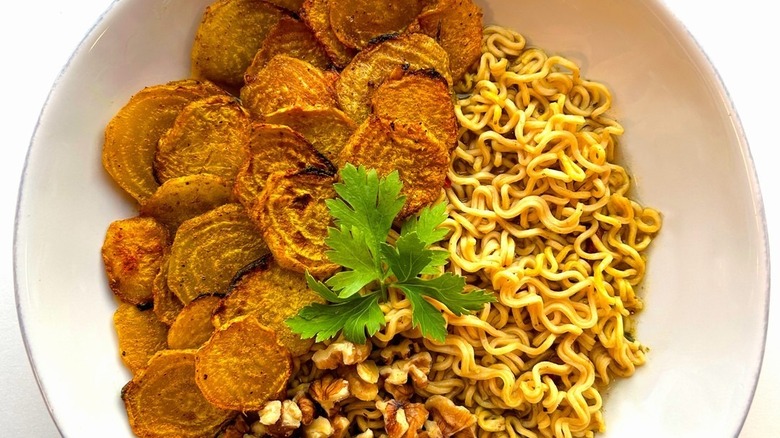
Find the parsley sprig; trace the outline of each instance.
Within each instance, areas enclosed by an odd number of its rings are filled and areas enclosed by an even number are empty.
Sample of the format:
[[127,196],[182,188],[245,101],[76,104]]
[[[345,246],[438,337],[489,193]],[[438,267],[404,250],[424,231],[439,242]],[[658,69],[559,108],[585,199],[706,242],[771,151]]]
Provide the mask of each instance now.
[[325,243],[331,248],[326,253],[331,261],[342,266],[343,270],[322,282],[306,274],[309,287],[323,298],[328,304],[314,303],[304,308],[294,317],[286,321],[293,331],[305,339],[315,337],[317,342],[337,336],[340,331],[347,340],[362,344],[384,326],[385,320],[380,304],[388,299],[388,288],[393,287],[402,291],[411,303],[413,327],[419,327],[424,336],[440,342],[446,338],[446,323],[442,314],[428,299],[436,300],[458,315],[481,309],[485,303],[494,301],[493,295],[481,290],[464,293],[465,281],[463,277],[449,273],[439,273],[448,260],[448,251],[430,247],[445,237],[446,233],[440,226],[447,216],[444,203],[423,209],[418,216],[408,218],[401,227],[399,236],[393,245],[388,243],[388,237],[396,217],[404,205],[405,198],[401,194],[402,183],[396,171],[380,179],[375,171],[347,164],[341,171],[341,182],[334,185],[339,198],[327,200],[327,205],[336,227],[330,227]]

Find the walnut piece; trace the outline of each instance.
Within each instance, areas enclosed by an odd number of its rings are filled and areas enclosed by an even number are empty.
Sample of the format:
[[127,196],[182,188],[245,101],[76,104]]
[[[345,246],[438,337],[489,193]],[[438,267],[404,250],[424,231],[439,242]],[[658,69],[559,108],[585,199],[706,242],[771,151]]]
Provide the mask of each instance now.
[[330,422],[327,418],[323,417],[317,417],[307,426],[303,426],[303,436],[307,438],[327,438],[334,434],[334,429]]
[[281,417],[282,407],[282,402],[278,400],[274,400],[266,403],[260,411],[258,412],[259,416],[259,422],[264,425],[271,425],[277,423]]
[[336,416],[330,420],[333,431],[331,438],[343,438],[347,436],[350,423],[349,419],[343,416]]
[[445,438],[436,422],[432,420],[427,420],[424,426],[424,430],[422,433],[418,434],[418,438]]
[[411,354],[411,350],[412,342],[409,338],[404,338],[399,344],[389,345],[381,349],[380,355],[387,364],[395,360],[395,358],[407,359]]
[[369,343],[363,345],[350,342],[345,340],[341,340],[330,344],[326,349],[318,351],[312,355],[312,360],[319,369],[335,369],[342,365],[353,365],[361,362],[367,359],[371,351],[371,344]]
[[385,391],[389,393],[395,400],[402,401],[408,401],[414,395],[415,391],[412,385],[408,384],[400,385],[394,385],[386,381],[383,384]]
[[431,371],[432,357],[429,352],[421,352],[410,357],[409,359],[396,361],[389,365],[385,366],[380,369],[380,375],[385,378],[385,382],[396,386],[406,384],[410,376],[414,384],[418,388],[424,388],[428,383],[427,374]]
[[417,436],[428,417],[428,412],[422,403],[401,402],[394,400],[388,401],[378,401],[376,404],[377,408],[382,412],[385,423],[385,428],[389,438],[413,438]]
[[304,426],[310,424],[313,420],[316,414],[316,407],[314,403],[310,398],[306,397],[305,393],[302,392],[297,394],[294,398],[294,400],[298,405],[301,411],[301,422]]
[[344,379],[338,379],[329,374],[313,382],[309,388],[309,392],[312,398],[324,409],[330,414],[334,413],[337,404],[350,396],[350,393],[348,381]]
[[477,420],[476,416],[463,406],[457,406],[449,399],[440,395],[433,395],[425,402],[425,406],[431,414],[433,420],[444,437],[450,437],[463,431],[466,432],[471,431],[471,436],[475,435],[473,430]]
[[283,401],[275,400],[267,403],[258,413],[260,419],[251,427],[254,434],[262,436],[269,435],[276,437],[287,437],[292,436],[301,425],[302,414],[301,410],[296,402],[292,400],[285,400]]
[[343,373],[343,377],[349,382],[349,390],[351,394],[358,399],[364,401],[371,401],[375,400],[378,394],[379,390],[378,382],[379,378],[379,369],[373,361],[367,360],[347,369]]

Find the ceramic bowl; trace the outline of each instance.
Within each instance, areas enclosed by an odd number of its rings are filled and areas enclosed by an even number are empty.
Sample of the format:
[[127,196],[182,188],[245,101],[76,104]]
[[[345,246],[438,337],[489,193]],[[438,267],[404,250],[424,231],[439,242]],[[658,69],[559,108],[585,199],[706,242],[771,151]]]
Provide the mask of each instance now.
[[[585,77],[607,83],[614,95],[614,114],[627,130],[621,141],[621,158],[633,177],[634,195],[644,204],[661,210],[665,224],[649,255],[648,273],[642,291],[647,307],[639,318],[638,337],[650,347],[648,362],[630,379],[617,381],[605,400],[606,437],[693,437],[736,436],[743,422],[754,391],[763,350],[768,302],[768,248],[760,194],[750,153],[733,107],[715,71],[682,25],[658,1],[546,0],[484,0],[485,23],[497,23],[521,31],[531,44],[579,62]],[[130,377],[119,361],[111,318],[116,305],[107,285],[99,250],[109,222],[135,214],[132,202],[117,189],[102,168],[100,157],[105,124],[130,96],[143,87],[189,76],[189,51],[201,13],[210,0],[127,0],[115,2],[88,34],[53,87],[32,142],[24,174],[17,220],[15,263],[18,307],[26,345],[42,392],[59,430],[66,436],[131,436],[119,391]]]

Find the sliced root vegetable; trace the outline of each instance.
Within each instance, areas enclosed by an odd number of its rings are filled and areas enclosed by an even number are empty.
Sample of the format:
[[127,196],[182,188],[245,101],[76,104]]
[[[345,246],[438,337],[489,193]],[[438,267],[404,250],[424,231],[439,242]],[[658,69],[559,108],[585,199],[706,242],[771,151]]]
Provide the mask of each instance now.
[[330,223],[330,215],[325,201],[336,196],[333,185],[337,178],[331,173],[316,169],[307,169],[296,173],[277,172],[270,175],[263,191],[251,214],[260,226],[264,237],[276,261],[282,266],[300,273],[309,272],[317,278],[326,278],[338,269],[338,265],[330,262],[325,253],[328,247],[325,243]]
[[214,312],[213,317],[214,324],[219,327],[238,317],[249,314],[255,315],[259,322],[275,331],[280,342],[288,348],[293,356],[298,356],[307,352],[313,343],[313,339],[304,339],[292,332],[285,322],[289,318],[295,316],[299,310],[313,303],[324,303],[323,299],[309,288],[304,275],[284,268],[274,261],[270,254],[244,268],[235,278],[229,292],[221,301]]
[[400,68],[391,76],[374,92],[371,100],[372,112],[378,116],[383,118],[396,120],[406,124],[421,122],[429,129],[431,133],[452,151],[457,145],[458,125],[454,109],[453,96],[444,78],[434,70],[404,70]]
[[153,309],[158,318],[164,323],[169,326],[172,324],[178,314],[184,306],[177,296],[171,292],[167,285],[168,262],[170,257],[169,252],[163,259],[160,265],[160,269],[155,277],[152,285],[153,299]]
[[399,67],[415,70],[432,68],[440,73],[447,82],[448,86],[453,85],[449,69],[449,60],[445,51],[431,38],[423,34],[411,33],[389,37],[361,51],[342,72],[336,86],[336,90],[340,107],[355,123],[362,123],[371,112],[370,104],[372,95],[379,86]]
[[339,68],[344,68],[356,54],[358,50],[345,46],[338,38],[331,27],[328,4],[328,0],[307,0],[302,4],[301,17],[304,21],[313,31],[316,39],[321,43],[334,65]]
[[397,0],[393,1],[379,0],[341,0],[328,2],[330,23],[334,33],[343,44],[352,48],[361,49],[367,46],[372,39],[383,35],[401,32],[413,23],[423,6],[421,0]]
[[212,314],[214,310],[221,301],[221,296],[217,295],[206,294],[198,297],[187,304],[177,316],[168,331],[167,341],[169,349],[196,349],[203,345],[211,336],[214,331],[214,327],[212,323]]
[[167,348],[166,342],[168,327],[158,319],[155,313],[150,309],[142,310],[132,304],[121,303],[113,315],[114,326],[117,334],[121,359],[134,376],[146,367],[151,357],[156,353]]
[[358,127],[342,110],[332,107],[295,106],[279,110],[265,117],[265,122],[288,126],[305,137],[312,145],[318,151],[331,161],[335,161],[350,137]]
[[247,209],[251,209],[265,186],[268,176],[272,173],[278,171],[290,171],[301,170],[308,167],[317,167],[327,171],[334,172],[333,164],[320,153],[300,134],[287,126],[262,123],[255,123],[253,127],[247,147],[249,157],[242,167],[238,175],[233,189],[235,196]]
[[119,186],[140,203],[154,193],[159,185],[154,175],[153,168],[154,157],[159,139],[173,124],[180,111],[189,103],[208,96],[227,94],[222,89],[211,83],[192,80],[183,80],[147,87],[135,94],[116,114],[107,125],[102,153],[102,160],[104,168]]
[[197,30],[191,52],[192,73],[195,78],[204,78],[225,86],[232,90],[240,88],[243,83],[243,76],[268,33],[286,13],[280,8],[262,0],[217,0],[206,8]]
[[169,248],[169,233],[166,227],[151,217],[133,217],[112,222],[108,227],[102,248],[102,257],[110,288],[117,297],[124,302],[136,305],[148,304],[153,301],[152,285],[165,255]]
[[228,96],[215,96],[196,101],[184,107],[177,117],[172,127],[160,138],[154,162],[155,173],[159,181],[164,182],[172,178],[205,173],[215,175],[231,183],[246,158],[244,146],[248,140],[250,125],[250,117],[236,99]]
[[329,56],[310,28],[304,22],[291,17],[284,17],[277,23],[264,40],[244,76],[256,77],[261,69],[275,56],[281,54],[306,61],[319,69],[328,69],[332,64]]
[[292,371],[292,361],[289,351],[277,341],[277,337],[274,331],[261,324],[251,314],[235,319],[218,329],[206,343],[198,350],[196,358],[196,382],[202,393],[214,406],[241,411],[256,411],[261,409],[267,401],[278,397],[283,393]]
[[408,217],[434,201],[440,196],[445,182],[449,161],[449,149],[426,129],[421,123],[406,123],[393,119],[385,119],[372,115],[360,126],[342,152],[339,164],[341,168],[346,162],[358,166],[362,165],[376,170],[381,178],[397,170],[403,184],[402,193],[406,198],[404,206],[399,214],[400,218]]
[[169,288],[185,305],[200,295],[207,293],[225,293],[233,277],[239,269],[267,253],[268,249],[255,222],[250,219],[242,205],[238,204],[226,204],[182,223],[177,232],[172,245],[168,267],[167,283]]
[[454,82],[460,81],[468,70],[479,60],[481,53],[483,30],[483,14],[481,8],[469,0],[435,0],[432,5],[426,7],[418,18],[416,23],[410,27],[414,30],[424,33],[434,38],[444,49],[448,54],[450,62],[450,68]]
[[152,357],[146,370],[133,378],[122,390],[122,396],[127,412],[131,428],[137,437],[150,438],[197,438],[214,436],[229,422],[236,416],[236,412],[214,406],[204,397],[195,381],[195,350],[164,350]]
[[182,222],[231,201],[232,191],[229,182],[218,176],[204,173],[172,178],[166,181],[141,205],[140,214],[153,217],[175,231]]
[[335,92],[335,81],[338,75],[334,72],[326,72],[305,61],[285,55],[276,55],[261,69],[254,75],[245,77],[246,85],[241,88],[240,94],[243,105],[255,116],[263,116],[283,108],[298,105],[308,105],[337,106]]

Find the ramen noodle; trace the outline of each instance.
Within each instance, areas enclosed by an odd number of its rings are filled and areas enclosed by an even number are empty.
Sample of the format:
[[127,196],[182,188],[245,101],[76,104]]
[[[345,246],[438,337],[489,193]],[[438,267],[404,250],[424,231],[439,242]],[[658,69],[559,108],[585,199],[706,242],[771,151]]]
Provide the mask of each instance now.
[[454,379],[463,379],[463,388],[448,391],[477,414],[479,436],[586,437],[605,429],[602,411],[603,392],[615,377],[628,377],[645,361],[646,347],[634,339],[635,322],[632,316],[644,306],[636,290],[646,272],[645,251],[662,224],[659,213],[638,203],[629,196],[630,181],[625,169],[614,162],[618,137],[624,132],[620,124],[606,115],[613,101],[605,85],[583,79],[578,66],[570,60],[529,47],[521,34],[493,25],[484,31],[483,52],[477,71],[466,76],[456,89],[461,95],[455,110],[460,124],[459,142],[449,170],[450,187],[446,189],[449,217],[445,225],[451,230],[447,243],[454,272],[466,276],[472,286],[496,290],[498,300],[477,314],[448,318],[450,334],[443,346],[426,340],[425,347],[435,354],[433,386],[444,392]]

